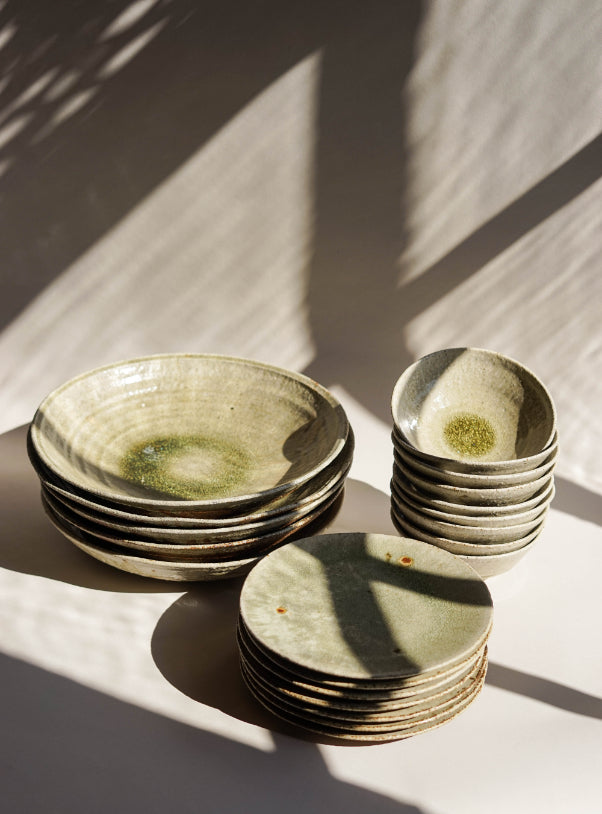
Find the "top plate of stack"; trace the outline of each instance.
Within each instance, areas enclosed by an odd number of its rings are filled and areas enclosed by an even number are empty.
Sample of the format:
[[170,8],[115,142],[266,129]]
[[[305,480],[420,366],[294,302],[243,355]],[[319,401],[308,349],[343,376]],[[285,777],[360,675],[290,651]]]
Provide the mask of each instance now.
[[60,386],[41,403],[31,424],[28,439],[29,457],[42,483],[47,511],[56,526],[81,548],[118,567],[129,564],[140,573],[152,571],[143,564],[141,551],[151,560],[173,560],[186,553],[189,574],[192,557],[202,563],[212,558],[224,558],[235,548],[257,556],[308,523],[318,520],[340,495],[353,457],[354,437],[342,406],[326,389],[306,376],[250,360],[212,355],[174,354],[139,358],[90,371]]

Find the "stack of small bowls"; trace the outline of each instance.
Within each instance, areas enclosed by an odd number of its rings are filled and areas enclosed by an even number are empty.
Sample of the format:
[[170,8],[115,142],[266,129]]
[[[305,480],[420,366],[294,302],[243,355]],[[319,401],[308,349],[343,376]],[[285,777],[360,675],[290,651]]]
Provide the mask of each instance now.
[[553,474],[558,450],[555,407],[551,395],[539,379],[521,364],[494,351],[472,348],[453,348],[430,353],[409,367],[396,382],[392,399],[394,463],[391,485],[391,509],[393,521],[400,533],[434,544],[466,559],[482,577],[490,577],[509,570],[530,551],[542,531],[554,492]]
[[289,538],[321,529],[337,512],[354,451],[354,437],[343,408],[329,391],[302,375],[250,360],[213,355],[175,354],[144,357],[89,371],[54,390],[39,406],[28,432],[28,456],[41,481],[43,505],[52,523],[75,545],[93,557],[119,569],[144,576],[178,581],[218,579],[246,573],[263,555]]

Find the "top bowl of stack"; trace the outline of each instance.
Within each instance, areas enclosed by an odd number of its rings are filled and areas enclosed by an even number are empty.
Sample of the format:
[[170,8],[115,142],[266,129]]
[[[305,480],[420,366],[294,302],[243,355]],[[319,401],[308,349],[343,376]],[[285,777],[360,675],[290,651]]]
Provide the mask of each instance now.
[[392,410],[395,439],[399,446],[417,459],[444,470],[477,474],[508,474],[530,471],[549,459],[554,447],[556,428],[556,414],[553,400],[544,385],[532,372],[516,361],[493,351],[471,348],[452,348],[435,352],[424,357],[406,369],[395,385],[392,398]]
[[51,393],[38,408],[30,429],[31,446],[40,461],[60,480],[102,500],[143,510],[201,514],[245,511],[270,503],[318,478],[340,455],[348,438],[349,425],[341,405],[325,388],[301,375],[254,361],[214,355],[174,354],[142,358],[98,368],[69,381]]

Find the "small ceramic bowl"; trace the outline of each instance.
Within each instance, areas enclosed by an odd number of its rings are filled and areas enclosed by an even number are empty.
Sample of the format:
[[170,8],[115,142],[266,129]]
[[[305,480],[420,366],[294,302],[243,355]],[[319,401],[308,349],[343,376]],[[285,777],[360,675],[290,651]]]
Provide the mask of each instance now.
[[398,481],[408,480],[422,491],[444,499],[450,503],[471,506],[513,506],[515,511],[518,505],[534,496],[543,488],[549,486],[553,479],[553,474],[548,474],[533,481],[520,485],[495,488],[460,487],[441,483],[427,478],[420,475],[406,466],[401,470],[394,462],[394,473]]
[[403,435],[398,427],[394,425],[391,436],[395,448],[410,455],[415,459],[435,467],[441,467],[451,472],[482,474],[498,474],[502,475],[530,471],[544,463],[548,458],[558,452],[558,435],[556,430],[549,445],[536,455],[498,462],[456,460],[429,454],[413,446]]
[[455,486],[477,488],[498,488],[516,486],[536,480],[551,472],[556,464],[556,453],[552,453],[542,464],[533,469],[523,472],[498,474],[486,473],[458,472],[430,465],[411,455],[397,447],[394,447],[394,457],[401,468],[409,467],[414,471],[434,481]]
[[497,512],[492,515],[474,515],[448,511],[433,506],[432,502],[418,500],[408,489],[404,492],[392,480],[391,485],[392,498],[394,497],[405,506],[408,506],[422,515],[442,522],[471,527],[485,528],[507,526],[512,526],[529,523],[538,519],[549,507],[554,491],[553,489],[550,496],[537,505],[530,509],[505,513]]
[[536,494],[518,504],[498,505],[485,505],[456,503],[423,490],[407,480],[394,464],[392,483],[392,488],[398,490],[403,496],[408,495],[422,506],[458,515],[463,515],[470,518],[476,518],[483,517],[494,518],[512,515],[519,511],[529,511],[536,508],[542,508],[553,499],[555,491],[553,476],[543,484]]
[[471,348],[452,348],[431,353],[407,368],[395,385],[391,404],[393,420],[401,435],[415,448],[436,457],[469,463],[511,461],[539,454],[550,445],[556,429],[556,413],[552,398],[543,384],[532,372],[516,361],[493,351]]
[[145,357],[102,367],[74,378],[51,393],[37,410],[30,428],[31,444],[43,464],[65,482],[95,497],[127,506],[182,515],[195,510],[222,511],[263,506],[282,495],[289,495],[311,481],[338,457],[348,438],[349,425],[342,406],[327,390],[305,376],[253,361],[213,355],[176,354]]
[[507,572],[513,568],[531,551],[538,541],[539,535],[536,536],[520,548],[505,553],[495,554],[461,555],[461,558],[475,570],[484,580]]
[[512,525],[494,526],[468,526],[453,522],[443,522],[417,511],[393,494],[392,499],[395,509],[407,520],[430,534],[453,541],[483,545],[513,543],[530,533],[545,520],[546,511],[531,522]]
[[534,540],[541,532],[544,525],[544,520],[528,533],[517,539],[504,543],[473,543],[451,539],[430,533],[419,526],[409,521],[407,517],[393,510],[392,515],[393,521],[401,533],[429,543],[457,555],[464,556],[499,556],[519,550]]

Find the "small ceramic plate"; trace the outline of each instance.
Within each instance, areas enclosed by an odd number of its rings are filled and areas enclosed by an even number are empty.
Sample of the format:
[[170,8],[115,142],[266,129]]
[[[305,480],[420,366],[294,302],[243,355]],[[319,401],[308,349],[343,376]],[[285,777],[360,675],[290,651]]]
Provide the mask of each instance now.
[[321,535],[287,544],[263,558],[245,580],[240,599],[240,615],[248,631],[267,650],[290,663],[319,674],[353,680],[363,679],[382,680],[432,674],[461,663],[485,642],[492,622],[492,601],[486,585],[471,568],[453,555],[417,540],[386,535],[357,533]]
[[275,704],[272,699],[262,693],[243,671],[243,677],[251,693],[264,707],[281,720],[329,740],[339,740],[360,743],[374,743],[391,741],[403,739],[432,730],[452,720],[472,703],[481,691],[484,681],[484,677],[480,682],[476,682],[470,694],[464,698],[455,706],[438,716],[427,717],[420,722],[415,724],[383,732],[374,730],[362,731],[347,727],[339,727],[318,722],[280,705]]
[[64,481],[99,497],[128,506],[166,510],[183,515],[188,510],[264,506],[270,499],[290,493],[313,479],[339,456],[347,440],[349,424],[342,406],[330,392],[306,376],[254,361],[214,355],[169,354],[136,359],[107,366],[82,374],[53,391],[40,405],[31,424],[31,442],[41,461]]
[[309,671],[281,659],[264,649],[245,628],[244,621],[240,617],[237,633],[237,639],[242,655],[265,674],[270,676],[270,683],[276,686],[286,687],[297,692],[319,696],[329,703],[334,700],[344,698],[348,701],[375,704],[379,702],[385,704],[402,705],[410,700],[414,701],[429,696],[433,693],[453,685],[471,672],[482,658],[485,646],[483,645],[459,664],[447,669],[424,675],[381,680],[373,679],[348,680],[324,676],[313,671]]
[[247,679],[252,681],[257,690],[277,706],[295,712],[307,720],[334,726],[339,726],[354,731],[398,731],[401,727],[411,726],[446,713],[474,691],[476,685],[484,678],[486,667],[482,666],[475,676],[468,682],[457,687],[450,697],[445,699],[435,698],[416,709],[385,713],[365,711],[352,713],[331,708],[318,708],[303,701],[286,695],[262,681],[248,667],[243,661],[241,665]]

